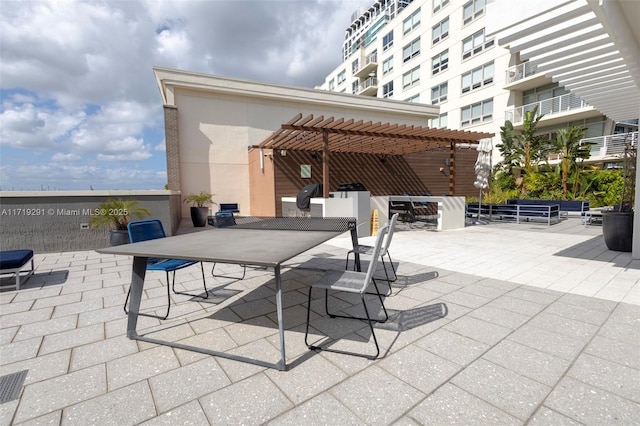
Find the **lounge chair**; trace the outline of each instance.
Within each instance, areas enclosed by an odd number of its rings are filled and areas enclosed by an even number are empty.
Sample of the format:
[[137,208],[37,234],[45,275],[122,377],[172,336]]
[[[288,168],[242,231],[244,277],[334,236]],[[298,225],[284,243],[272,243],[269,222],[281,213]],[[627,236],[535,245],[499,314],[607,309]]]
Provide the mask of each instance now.
[[[208,298],[208,294],[202,262],[173,259],[148,258],[146,270],[164,271],[166,273],[167,293],[168,302],[166,314],[162,317],[143,313],[138,313],[138,315],[148,316],[162,319],[164,320],[168,318],[171,304],[169,281],[169,272],[173,272],[173,279],[171,287],[174,293],[184,295],[199,297],[204,299]],[[200,262],[204,287],[204,295],[186,293],[175,291],[175,274],[177,270],[196,264]],[[130,222],[128,225],[128,231],[131,243],[157,239],[166,237],[161,221],[157,219],[149,219]],[[124,304],[124,311],[128,314],[127,306],[130,295],[131,288],[130,287]]]
[[[25,249],[21,249],[15,250],[0,251],[0,275],[11,275],[11,279],[15,277],[15,285],[10,287],[15,287],[16,290],[20,290],[21,280],[23,284],[34,272],[34,262],[33,258],[34,254],[33,250]],[[29,267],[30,262],[30,269],[25,269]]]

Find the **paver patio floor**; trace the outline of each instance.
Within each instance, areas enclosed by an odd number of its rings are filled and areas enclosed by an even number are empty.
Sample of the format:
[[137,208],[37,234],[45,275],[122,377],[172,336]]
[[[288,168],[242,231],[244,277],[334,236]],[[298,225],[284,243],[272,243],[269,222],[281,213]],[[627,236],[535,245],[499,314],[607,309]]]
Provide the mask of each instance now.
[[[18,397],[0,403],[0,424],[115,424],[372,424],[531,424],[637,424],[640,417],[640,263],[629,254],[607,251],[598,226],[582,226],[579,219],[571,218],[551,227],[537,224],[495,224],[470,226],[461,230],[437,232],[402,226],[389,249],[400,275],[385,303],[391,320],[375,327],[383,355],[375,361],[327,352],[310,352],[303,343],[308,283],[318,278],[324,269],[342,269],[350,239],[339,237],[291,260],[282,271],[289,370],[285,372],[165,346],[130,340],[125,336],[127,319],[122,309],[131,274],[131,259],[88,252],[36,254],[36,273],[20,291],[0,291],[0,372],[4,388],[23,371],[24,382],[17,387]],[[175,294],[169,320],[140,317],[137,330],[157,338],[213,348],[275,362],[279,355],[272,271],[248,268],[245,281],[206,277],[211,297],[205,300]],[[370,353],[374,349],[366,323],[325,317],[323,293],[317,290],[312,305],[312,340],[330,338],[333,347]],[[147,312],[166,308],[164,274],[148,272],[141,308]],[[198,265],[177,273],[176,282],[183,290],[202,291]],[[357,299],[332,295],[330,305],[350,313],[357,312]],[[221,274],[241,271],[234,265],[218,265]]]

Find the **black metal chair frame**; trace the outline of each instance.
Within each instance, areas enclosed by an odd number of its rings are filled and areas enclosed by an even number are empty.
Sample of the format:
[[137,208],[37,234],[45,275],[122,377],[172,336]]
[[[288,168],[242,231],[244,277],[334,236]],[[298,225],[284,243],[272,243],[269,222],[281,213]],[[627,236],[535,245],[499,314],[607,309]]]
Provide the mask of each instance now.
[[[349,279],[349,275],[363,280],[363,285],[361,289],[346,287],[333,286],[332,284],[318,285],[325,289],[325,311],[328,316],[332,318],[341,318],[367,321],[376,349],[375,355],[370,355],[330,348],[324,346],[310,344],[308,341],[312,292],[314,285],[312,284],[309,288],[307,307],[307,313],[305,333],[305,343],[310,350],[319,350],[362,357],[369,359],[376,359],[380,353],[380,349],[373,325],[374,322],[379,323],[383,323],[387,321],[389,317],[384,302],[383,297],[379,290],[373,275],[380,253],[383,238],[389,231],[390,226],[387,225],[380,229],[376,243],[374,247],[374,253],[367,272],[345,271],[342,276]],[[359,293],[366,317],[359,317],[347,315],[341,315],[329,312],[328,303],[329,289],[333,290],[352,293]],[[366,289],[370,280],[376,290],[376,294],[381,304],[384,314],[384,319],[372,319],[365,298],[367,294]]]
[[[207,299],[209,295],[207,290],[203,264],[199,261],[203,280],[204,291],[204,295],[176,291],[175,286],[175,274],[177,270],[185,268],[199,262],[191,261],[186,262],[171,268],[155,268],[153,267],[174,259],[147,259],[147,270],[161,270],[166,273],[167,295],[168,302],[167,306],[167,310],[164,316],[160,316],[146,313],[138,313],[138,315],[156,318],[166,320],[169,314],[171,305],[171,289],[176,294],[178,294]],[[146,219],[137,221],[130,222],[128,226],[129,237],[132,242],[153,240],[154,239],[163,238],[166,236],[160,220],[156,219]],[[151,238],[142,238],[138,240],[132,236],[137,234],[131,229],[148,223],[151,225],[156,224],[155,230],[158,231],[157,235]],[[127,306],[130,296],[131,288],[129,287],[123,308],[125,314],[128,314]],[[173,272],[173,277],[171,287],[169,285],[169,272]]]

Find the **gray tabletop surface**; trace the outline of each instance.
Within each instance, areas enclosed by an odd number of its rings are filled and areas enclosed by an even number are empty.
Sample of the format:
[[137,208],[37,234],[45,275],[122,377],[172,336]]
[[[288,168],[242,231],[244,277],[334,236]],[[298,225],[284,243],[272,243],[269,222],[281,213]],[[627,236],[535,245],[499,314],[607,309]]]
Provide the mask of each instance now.
[[214,262],[243,264],[263,266],[276,266],[344,232],[326,231],[302,231],[247,229],[231,229],[225,228],[204,231],[95,250],[99,253],[145,257],[181,259]]

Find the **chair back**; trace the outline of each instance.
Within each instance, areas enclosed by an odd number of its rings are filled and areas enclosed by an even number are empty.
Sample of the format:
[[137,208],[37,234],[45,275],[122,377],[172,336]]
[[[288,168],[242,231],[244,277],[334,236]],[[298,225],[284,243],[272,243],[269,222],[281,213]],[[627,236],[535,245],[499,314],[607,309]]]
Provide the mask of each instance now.
[[386,254],[391,242],[399,215],[399,213],[395,213],[392,217],[390,222],[389,225],[389,230],[384,242],[383,245],[380,255],[384,255]]
[[390,224],[388,224],[379,229],[377,237],[374,245],[372,254],[370,262],[367,270],[365,279],[362,287],[360,292],[364,293],[372,282],[373,278],[380,255],[382,249],[382,245],[386,235],[388,234],[390,228]]
[[128,224],[128,232],[131,243],[156,239],[166,237],[161,220],[155,219],[147,219],[143,220],[133,221]]

